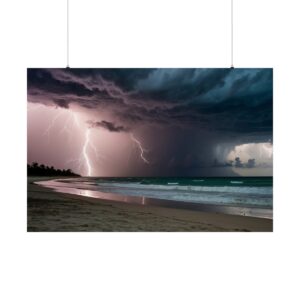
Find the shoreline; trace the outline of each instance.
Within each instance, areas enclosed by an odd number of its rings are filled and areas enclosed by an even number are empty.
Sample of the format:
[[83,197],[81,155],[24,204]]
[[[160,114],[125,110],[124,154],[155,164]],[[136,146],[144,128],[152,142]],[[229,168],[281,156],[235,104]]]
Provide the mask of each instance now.
[[101,231],[134,232],[139,231],[143,232],[152,231],[207,232],[232,231],[252,231],[273,232],[273,220],[269,219],[225,214],[216,212],[207,212],[189,209],[149,205],[143,205],[131,203],[125,203],[114,201],[58,192],[54,190],[33,183],[39,181],[46,181],[52,179],[66,179],[68,178],[48,177],[28,177],[27,228],[28,232],[39,231],[58,231],[62,232],[85,231]]
[[73,181],[73,179],[56,179],[37,182],[37,184],[55,190],[56,192],[76,195],[80,195],[102,200],[115,201],[121,203],[130,203],[142,205],[146,205],[164,207],[202,211],[205,212],[215,212],[224,214],[244,216],[273,219],[273,212],[272,208],[265,207],[237,205],[204,203],[185,201],[170,200],[162,198],[153,198],[145,196],[133,196],[129,194],[116,193],[112,192],[104,192],[100,191],[93,186],[85,185],[84,177],[78,184],[77,180]]

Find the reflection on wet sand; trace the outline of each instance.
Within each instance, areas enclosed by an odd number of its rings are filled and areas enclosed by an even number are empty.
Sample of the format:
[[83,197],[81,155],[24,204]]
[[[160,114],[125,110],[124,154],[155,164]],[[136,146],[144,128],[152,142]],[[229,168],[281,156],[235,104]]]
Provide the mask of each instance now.
[[[146,201],[146,197],[130,196],[124,196],[119,194],[109,193],[105,192],[105,193],[98,190],[92,185],[90,183],[80,182],[79,183],[71,181],[65,180],[51,180],[47,181],[40,181],[35,184],[41,185],[45,187],[51,188],[58,192],[79,195],[87,197],[102,199],[107,200],[111,200],[121,202],[125,202],[138,204],[145,205]],[[67,185],[73,185],[71,187]]]

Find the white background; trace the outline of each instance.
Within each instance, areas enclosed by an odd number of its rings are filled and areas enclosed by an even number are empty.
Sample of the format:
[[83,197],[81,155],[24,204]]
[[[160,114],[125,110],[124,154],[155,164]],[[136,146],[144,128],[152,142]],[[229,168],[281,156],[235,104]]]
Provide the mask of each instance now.
[[[274,134],[275,162],[274,175],[275,233],[153,233],[149,234],[99,233],[26,233],[26,67],[66,67],[66,0],[7,0],[0,3],[0,38],[1,156],[1,204],[0,215],[1,245],[0,266],[1,278],[0,299],[6,299],[219,299],[299,299],[299,183],[299,121],[300,117],[299,102],[300,70],[299,61],[299,0],[235,0],[235,67],[274,67]],[[230,67],[230,0],[150,0],[70,0],[70,67]]]

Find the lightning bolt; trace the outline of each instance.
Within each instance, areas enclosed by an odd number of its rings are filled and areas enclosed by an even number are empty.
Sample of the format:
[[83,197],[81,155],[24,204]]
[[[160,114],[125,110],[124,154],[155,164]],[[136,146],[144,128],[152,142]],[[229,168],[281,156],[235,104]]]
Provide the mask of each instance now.
[[67,135],[69,135],[70,137],[71,131],[69,127],[69,125],[72,119],[72,115],[70,115],[66,120],[65,124],[64,125],[61,129],[60,132],[60,134],[67,133]]
[[136,139],[132,133],[130,135],[131,139],[137,146],[140,151],[140,155],[141,159],[145,162],[143,163],[149,164],[150,162],[145,158],[144,153],[145,152],[148,150],[144,149],[140,141]]
[[[85,165],[85,169],[87,177],[88,176],[92,176],[93,170],[92,165],[92,161],[89,155],[88,151],[90,148],[93,149],[97,160],[101,157],[96,148],[92,143],[92,141],[90,137],[90,128],[85,129],[85,133],[84,138],[85,136],[84,142],[81,153],[79,157],[80,158],[72,159],[68,160],[68,163],[77,163],[77,169],[80,170],[82,169],[83,165]],[[77,126],[80,128],[77,117],[75,117],[74,120]]]
[[[85,132],[84,139],[84,141],[81,152],[78,158],[73,159],[69,159],[66,164],[77,164],[77,168],[78,170],[82,170],[84,166],[84,170],[87,176],[92,176],[93,171],[92,165],[92,161],[90,157],[88,152],[91,146],[90,130],[88,127]],[[101,156],[95,153],[95,155],[97,159]],[[95,147],[94,151],[97,151]]]
[[85,161],[86,162],[87,174],[89,176],[91,176],[92,170],[92,169],[89,156],[88,157],[87,149],[89,145],[90,141],[90,131],[88,128],[85,133],[85,142],[84,144],[82,153]]
[[51,121],[49,125],[46,129],[43,135],[46,135],[48,140],[48,144],[50,141],[50,133],[52,129],[53,129],[58,118],[62,115],[63,111],[59,111],[59,113],[55,116],[54,117]]
[[82,169],[87,176],[92,176],[93,172],[93,163],[89,153],[92,149],[94,153],[93,157],[97,158],[97,162],[102,160],[105,156],[100,154],[95,146],[92,141],[90,134],[90,128],[85,128],[85,132],[83,132],[84,128],[81,124],[79,117],[74,111],[68,110],[62,110],[60,109],[56,115],[52,119],[45,131],[44,130],[43,136],[47,136],[48,142],[50,142],[50,136],[55,127],[57,121],[63,115],[64,122],[58,134],[64,134],[68,137],[68,141],[72,147],[72,139],[74,136],[74,132],[84,133],[84,141],[80,152],[79,157],[67,160],[66,164],[75,164],[75,168],[81,173]]
[[96,158],[97,162],[101,162],[103,160],[107,160],[107,156],[103,155],[103,154],[98,152],[97,148],[91,139],[90,138],[90,142],[89,144],[94,153],[94,154]]

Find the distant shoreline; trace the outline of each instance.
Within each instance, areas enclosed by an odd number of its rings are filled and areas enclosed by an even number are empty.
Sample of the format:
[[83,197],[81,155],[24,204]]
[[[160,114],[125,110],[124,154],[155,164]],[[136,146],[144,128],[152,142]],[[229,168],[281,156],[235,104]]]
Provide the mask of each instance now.
[[68,232],[77,231],[119,231],[123,232],[150,231],[179,231],[188,232],[192,231],[197,232],[240,231],[256,231],[271,232],[273,229],[273,220],[268,219],[240,216],[227,215],[213,212],[196,211],[183,209],[149,206],[134,204],[122,203],[98,199],[93,199],[89,197],[61,193],[32,183],[36,181],[43,181],[49,179],[57,179],[60,177],[28,177],[28,201],[27,214],[28,218],[27,229],[29,232],[40,231]]

